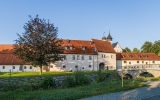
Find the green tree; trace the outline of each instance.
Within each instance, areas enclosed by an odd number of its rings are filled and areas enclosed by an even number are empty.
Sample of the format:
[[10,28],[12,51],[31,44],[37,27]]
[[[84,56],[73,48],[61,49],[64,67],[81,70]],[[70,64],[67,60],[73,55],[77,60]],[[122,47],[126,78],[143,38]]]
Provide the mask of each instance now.
[[153,44],[154,43],[147,41],[142,45],[141,50],[141,52],[153,52]]
[[127,46],[124,50],[123,48],[123,52],[131,52],[131,51]]
[[157,55],[160,57],[160,40],[157,41],[156,40],[152,46],[152,51]]
[[49,20],[41,19],[40,19],[37,14],[35,18],[33,18],[30,16],[29,15],[30,20],[26,23],[25,24],[23,28],[24,28],[24,33],[21,34],[23,35],[17,34],[19,38],[15,40],[16,42],[14,45],[14,53],[17,57],[21,59],[25,62],[28,62],[32,64],[36,67],[39,67],[40,69],[40,74],[42,74],[42,66],[47,66],[50,62],[54,62],[61,59],[62,55],[59,55],[63,53],[63,50],[61,46],[61,40],[57,38],[58,30],[58,28],[53,25]]
[[132,52],[133,52],[137,53],[141,51],[137,48],[133,48]]

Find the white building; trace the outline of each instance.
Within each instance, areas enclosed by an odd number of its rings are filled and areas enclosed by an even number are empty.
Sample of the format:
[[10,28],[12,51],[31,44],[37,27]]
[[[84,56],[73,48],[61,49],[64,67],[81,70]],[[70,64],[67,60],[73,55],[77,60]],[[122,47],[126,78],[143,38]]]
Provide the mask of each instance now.
[[121,53],[123,51],[119,43],[117,42],[115,43],[113,43],[112,46],[117,53],[120,52]]
[[135,69],[139,68],[137,69],[150,68],[148,69],[153,68],[160,68],[160,58],[154,53],[130,53],[126,52],[128,53],[124,52],[126,53],[122,52],[124,53],[117,53],[116,56],[117,62],[116,60],[117,69]]
[[[65,49],[64,52],[65,57],[61,60],[54,63],[50,63],[50,65],[48,66],[43,66],[43,71],[71,71],[80,70],[85,71],[83,70],[88,70],[88,71],[101,69],[104,70],[111,70],[116,69],[116,53],[111,44],[112,43],[112,39],[107,39],[107,40],[102,38],[102,40],[92,39],[90,41],[88,40],[67,40],[69,39],[63,40],[63,43],[61,44],[64,48]],[[34,67],[30,64],[24,64],[22,60],[18,59],[14,54],[13,56],[13,45],[11,44],[9,45],[0,45],[0,72],[9,72],[10,70],[14,72],[30,72],[39,71],[39,68],[36,68]]]

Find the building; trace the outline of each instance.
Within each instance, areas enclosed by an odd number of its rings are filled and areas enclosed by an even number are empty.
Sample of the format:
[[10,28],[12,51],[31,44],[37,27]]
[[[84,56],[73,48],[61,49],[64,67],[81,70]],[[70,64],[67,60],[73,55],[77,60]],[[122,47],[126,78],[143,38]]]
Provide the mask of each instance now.
[[[112,43],[112,39],[107,40],[103,40],[103,37],[102,40],[93,39],[89,40],[68,40],[70,39],[63,40],[61,45],[64,47],[64,53],[65,57],[59,61],[57,61],[54,63],[50,63],[50,65],[48,66],[43,66],[43,71],[75,71],[77,70],[88,71],[101,69],[102,70],[111,70],[116,69],[116,53],[111,44]],[[13,54],[13,45],[11,44],[9,45],[0,45],[0,71],[3,72],[7,72],[11,70],[11,71],[16,72],[30,72],[39,71],[39,68],[34,67],[30,64],[24,64],[23,61],[18,58],[14,55]]]
[[113,43],[112,46],[117,53],[120,52],[122,52],[123,51],[119,43],[117,42],[115,43]]
[[135,53],[124,52],[120,53],[117,53],[116,56],[116,61],[117,59],[116,63],[117,69],[138,69],[149,68],[153,68],[151,69],[156,68],[160,68],[160,58],[154,53]]

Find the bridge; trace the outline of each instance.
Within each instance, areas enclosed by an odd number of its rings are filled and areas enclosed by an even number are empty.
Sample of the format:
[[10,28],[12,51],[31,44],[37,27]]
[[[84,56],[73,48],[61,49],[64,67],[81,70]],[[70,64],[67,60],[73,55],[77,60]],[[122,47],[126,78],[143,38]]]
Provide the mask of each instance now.
[[117,71],[120,76],[121,78],[122,76],[122,72],[124,76],[130,78],[138,78],[143,75],[145,74],[149,74],[154,76],[155,77],[160,77],[160,64],[155,64],[157,65],[154,64],[152,65],[142,65],[134,66],[136,65],[128,66],[121,66],[117,67]]

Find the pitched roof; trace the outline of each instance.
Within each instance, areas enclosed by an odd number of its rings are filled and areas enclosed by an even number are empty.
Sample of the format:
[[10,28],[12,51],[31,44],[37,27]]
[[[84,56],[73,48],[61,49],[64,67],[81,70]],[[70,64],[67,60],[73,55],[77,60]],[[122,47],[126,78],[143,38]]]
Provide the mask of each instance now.
[[[67,54],[98,54],[97,51],[93,50],[96,48],[94,43],[92,41],[80,40],[70,40],[66,39],[68,40],[61,40],[63,41],[61,45],[64,47],[68,48],[64,50],[64,53]],[[82,47],[86,48],[84,49],[86,50],[82,50]],[[71,47],[74,49],[70,50],[70,48]]]
[[14,49],[13,51],[13,45],[11,44],[1,44],[0,47],[0,65],[18,65],[23,64],[22,60],[21,60],[14,55],[13,53]]
[[121,53],[116,53],[116,59],[119,60],[160,60],[160,58],[154,53],[134,53],[125,52]]
[[110,42],[106,41],[99,40],[95,39],[92,39],[92,40],[94,43],[99,53],[100,52],[113,53],[115,53],[115,51],[112,46]]
[[117,41],[116,43],[112,43],[112,47],[114,48],[118,43]]

